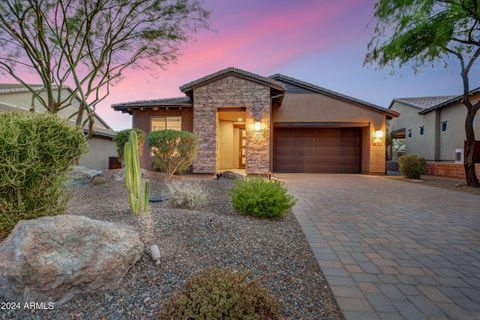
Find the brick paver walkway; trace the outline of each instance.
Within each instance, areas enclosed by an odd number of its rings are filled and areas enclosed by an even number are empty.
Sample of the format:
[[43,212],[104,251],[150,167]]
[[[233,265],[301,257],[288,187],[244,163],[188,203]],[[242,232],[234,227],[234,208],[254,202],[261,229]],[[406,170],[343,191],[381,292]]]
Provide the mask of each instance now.
[[279,174],[293,194],[299,199],[294,212],[304,231],[321,268],[347,320],[360,319],[430,319],[480,319],[480,197],[458,192],[398,181],[376,176],[352,175],[329,175]]

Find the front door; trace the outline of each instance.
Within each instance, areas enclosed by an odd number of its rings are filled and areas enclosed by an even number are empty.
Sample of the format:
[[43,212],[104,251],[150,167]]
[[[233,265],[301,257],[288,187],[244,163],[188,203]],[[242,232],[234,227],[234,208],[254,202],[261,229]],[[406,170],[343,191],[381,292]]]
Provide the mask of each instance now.
[[245,169],[246,159],[246,132],[245,128],[240,128],[239,131],[239,140],[240,138],[239,145],[239,165],[240,169]]

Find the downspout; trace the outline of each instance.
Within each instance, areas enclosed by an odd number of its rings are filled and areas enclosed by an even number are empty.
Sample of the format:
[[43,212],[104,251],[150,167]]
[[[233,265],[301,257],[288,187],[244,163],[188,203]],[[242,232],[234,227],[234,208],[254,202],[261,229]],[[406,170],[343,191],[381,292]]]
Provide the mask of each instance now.
[[271,96],[270,101],[270,147],[269,154],[270,156],[269,171],[268,175],[270,179],[273,169],[273,134],[274,130],[273,125],[273,99],[281,97],[282,97],[286,94],[282,93],[284,94],[280,94],[273,96]]

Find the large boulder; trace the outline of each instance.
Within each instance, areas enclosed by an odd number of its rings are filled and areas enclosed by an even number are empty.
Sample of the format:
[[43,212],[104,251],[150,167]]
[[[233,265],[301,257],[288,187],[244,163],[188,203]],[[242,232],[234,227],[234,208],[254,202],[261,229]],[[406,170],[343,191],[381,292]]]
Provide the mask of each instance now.
[[101,175],[103,173],[100,171],[91,169],[81,166],[75,166],[69,175],[69,180],[68,178],[67,184],[73,186],[80,186],[90,184],[94,178]]
[[0,301],[14,301],[23,303],[33,301],[45,301],[61,304],[69,300],[78,294],[86,292],[94,292],[117,287],[126,273],[143,256],[144,248],[137,232],[132,228],[126,225],[94,220],[82,216],[68,215],[60,215],[51,217],[44,217],[33,220],[27,220],[17,223],[10,235],[0,244]]

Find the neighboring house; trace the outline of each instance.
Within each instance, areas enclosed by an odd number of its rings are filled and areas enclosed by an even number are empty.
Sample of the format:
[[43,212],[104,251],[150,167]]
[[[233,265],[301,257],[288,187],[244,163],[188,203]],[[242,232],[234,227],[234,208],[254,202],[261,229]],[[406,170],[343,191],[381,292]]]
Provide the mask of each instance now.
[[[406,143],[406,154],[418,155],[429,161],[455,161],[463,163],[463,154],[465,138],[465,128],[466,108],[461,102],[463,96],[442,96],[407,98],[398,98],[393,100],[389,108],[400,113],[400,117],[392,120],[390,124],[390,129],[393,137],[399,139],[405,139]],[[480,123],[478,114],[474,121],[475,136],[479,139],[480,135]],[[471,91],[471,98],[473,102],[480,100],[480,87]]]
[[[133,118],[133,127],[143,129],[147,134],[153,130],[170,129],[192,131],[199,137],[199,150],[193,165],[193,173],[214,173],[221,170],[246,168],[246,174],[266,174],[270,172],[312,172],[385,174],[385,132],[387,119],[398,116],[396,112],[289,77],[278,74],[269,77],[265,77],[235,68],[227,68],[183,85],[179,89],[187,96],[175,98],[127,102],[112,105],[113,109],[131,114]],[[146,145],[142,159],[142,167],[151,168],[151,152]]]
[[[116,148],[113,140],[115,136],[115,132],[100,116],[96,115],[94,124],[95,136],[88,140],[89,147],[89,151],[80,158],[79,164],[92,169],[101,170],[108,169],[109,156],[116,156]],[[32,103],[32,95],[30,91],[21,84],[0,84],[0,112],[22,111],[27,112],[31,109]],[[72,104],[58,113],[61,118],[67,118],[78,111],[80,103],[78,99],[73,99]],[[36,112],[46,112],[45,108],[37,101],[34,104]],[[63,94],[66,96],[69,92],[65,91]],[[76,119],[73,117],[72,125]],[[89,129],[84,129],[86,134]],[[42,88],[39,84],[38,88]],[[71,90],[67,88],[65,90]]]

